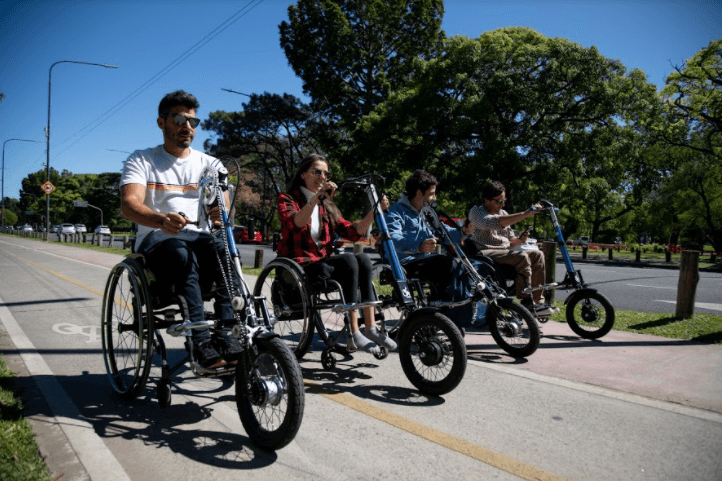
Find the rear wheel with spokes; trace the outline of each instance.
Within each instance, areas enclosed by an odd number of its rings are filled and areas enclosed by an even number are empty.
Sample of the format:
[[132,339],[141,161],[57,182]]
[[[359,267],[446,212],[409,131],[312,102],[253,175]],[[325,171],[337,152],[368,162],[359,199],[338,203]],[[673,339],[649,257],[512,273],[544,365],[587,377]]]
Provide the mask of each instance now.
[[274,330],[299,360],[305,355],[309,348],[314,335],[314,326],[311,315],[311,301],[307,292],[305,276],[301,267],[291,259],[277,258],[266,266],[258,277],[254,289],[254,295],[265,297],[276,320]]
[[123,399],[133,399],[143,390],[150,371],[152,354],[152,339],[154,323],[149,302],[140,267],[132,259],[127,259],[113,268],[107,282],[103,299],[101,324],[102,346],[106,368],[112,387]]

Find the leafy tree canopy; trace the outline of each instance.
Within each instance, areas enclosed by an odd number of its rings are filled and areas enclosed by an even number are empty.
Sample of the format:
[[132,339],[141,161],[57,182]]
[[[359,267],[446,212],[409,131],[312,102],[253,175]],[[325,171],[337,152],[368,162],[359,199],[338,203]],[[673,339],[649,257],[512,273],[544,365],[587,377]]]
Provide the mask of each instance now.
[[304,93],[311,97],[314,111],[321,113],[332,123],[339,123],[351,129],[358,119],[369,113],[393,91],[401,87],[410,75],[414,58],[429,58],[444,35],[441,26],[443,7],[443,0],[299,0],[296,5],[289,6],[288,13],[289,20],[279,24],[280,43],[292,68],[303,81]]
[[532,199],[558,192],[559,183],[566,179],[572,187],[595,172],[603,176],[614,175],[610,182],[616,187],[629,178],[623,172],[636,163],[634,152],[628,148],[635,138],[631,129],[626,131],[622,120],[626,110],[643,98],[652,103],[656,90],[639,70],[625,76],[625,67],[618,61],[605,58],[593,47],[588,49],[565,39],[548,38],[528,28],[505,28],[483,34],[477,39],[454,37],[445,41],[442,54],[428,61],[418,60],[411,82],[360,122],[353,135],[357,143],[357,157],[373,158],[379,171],[392,173],[395,169],[423,166],[432,169],[457,199],[468,196],[489,180],[502,180],[525,208]]

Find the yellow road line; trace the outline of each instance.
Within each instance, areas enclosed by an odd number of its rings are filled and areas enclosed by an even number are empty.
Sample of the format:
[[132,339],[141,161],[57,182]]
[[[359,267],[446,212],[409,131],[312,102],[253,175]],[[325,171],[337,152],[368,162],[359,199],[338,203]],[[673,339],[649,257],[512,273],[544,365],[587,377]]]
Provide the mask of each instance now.
[[462,439],[437,430],[384,410],[347,394],[327,391],[323,390],[323,387],[313,381],[305,380],[306,386],[328,399],[397,428],[446,448],[482,462],[526,480],[533,481],[566,481],[565,479],[507,456],[482,447]]
[[87,285],[74,280],[65,276],[42,265],[29,260],[24,260],[34,266],[39,268],[57,277],[89,291],[96,294],[101,297],[103,297],[103,292]]
[[[342,393],[337,393],[323,390],[322,386],[310,380],[304,380],[307,386],[324,397],[368,416],[446,448],[512,474],[523,479],[531,481],[566,481],[565,479],[497,452],[482,447],[459,438],[418,423],[379,408],[352,396]],[[103,292],[69,278],[40,264],[27,260],[27,262],[53,275],[103,297]]]

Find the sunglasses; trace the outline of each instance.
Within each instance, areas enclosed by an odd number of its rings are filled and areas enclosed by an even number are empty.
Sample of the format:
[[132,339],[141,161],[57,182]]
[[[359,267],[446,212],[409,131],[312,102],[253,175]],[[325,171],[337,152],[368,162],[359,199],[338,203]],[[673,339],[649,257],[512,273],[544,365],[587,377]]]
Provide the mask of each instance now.
[[311,172],[315,177],[319,177],[324,176],[326,180],[330,180],[331,178],[331,172],[320,169],[313,169],[315,170],[310,170],[307,172]]
[[495,202],[500,205],[504,205],[506,203],[506,199],[491,199]]
[[191,127],[191,128],[195,128],[200,124],[200,119],[191,117],[181,114],[173,114],[169,115],[178,126],[183,126],[188,121]]

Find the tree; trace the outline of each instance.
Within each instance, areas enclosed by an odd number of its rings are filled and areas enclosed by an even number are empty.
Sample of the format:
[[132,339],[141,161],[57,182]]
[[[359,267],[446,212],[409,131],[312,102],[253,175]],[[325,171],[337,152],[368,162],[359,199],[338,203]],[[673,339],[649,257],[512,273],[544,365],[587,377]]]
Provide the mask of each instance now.
[[658,216],[664,219],[672,242],[677,234],[681,242],[701,244],[709,240],[718,252],[722,247],[722,218],[720,214],[722,190],[722,170],[719,165],[722,160],[722,39],[712,42],[689,59],[683,67],[675,67],[675,71],[667,79],[665,88],[661,91],[662,103],[651,106],[641,114],[636,122],[640,130],[645,130],[649,136],[665,147],[664,178],[652,203]]
[[251,162],[261,172],[265,167],[274,190],[283,189],[301,159],[309,153],[317,151],[317,143],[312,134],[314,118],[310,108],[299,99],[289,94],[282,95],[265,93],[261,95],[252,94],[248,103],[244,103],[242,112],[210,112],[208,120],[203,122],[203,129],[214,132],[213,138],[207,140],[204,147],[208,152],[217,157],[229,155],[235,158],[243,157],[244,161]]
[[[275,213],[275,196],[284,189],[302,158],[309,153],[318,151],[318,146],[313,134],[314,117],[309,106],[294,96],[287,94],[280,95],[266,93],[250,95],[241,112],[211,112],[208,120],[203,122],[203,129],[214,132],[213,138],[207,140],[203,148],[216,157],[230,156],[241,160],[243,166],[241,174],[242,190],[238,195],[237,215],[262,215],[265,223],[270,223]],[[236,167],[231,167],[234,176]]]
[[441,26],[443,7],[443,0],[299,0],[297,4],[288,7],[289,20],[279,24],[280,43],[292,68],[303,81],[304,93],[310,96],[312,109],[326,121],[319,129],[318,137],[324,139],[327,149],[338,149],[339,153],[346,149],[350,140],[344,137],[343,132],[352,130],[358,120],[372,111],[376,106],[385,101],[390,93],[402,87],[411,75],[413,62],[417,58],[430,58],[444,35]]
[[668,125],[663,125],[657,129],[668,143],[688,148],[703,153],[706,161],[722,162],[722,39],[712,42],[688,60],[683,68],[676,67],[674,72],[670,74],[662,93],[667,101],[664,119]]
[[541,197],[555,198],[563,204],[576,197],[585,178],[604,178],[609,188],[623,192],[625,196],[637,185],[632,173],[639,169],[638,135],[622,122],[626,111],[642,100],[653,103],[656,89],[639,70],[626,75],[624,66],[618,61],[605,58],[594,47],[586,48],[562,38],[548,38],[528,28],[504,28],[482,34],[477,40],[459,36],[447,39],[440,55],[427,61],[417,59],[411,81],[362,120],[352,135],[357,142],[357,154],[374,158],[378,163],[370,168],[390,174],[397,169],[427,166],[440,178],[444,191],[457,200],[476,201],[479,187],[490,180],[499,180],[506,185],[513,199],[511,207],[521,209]]

